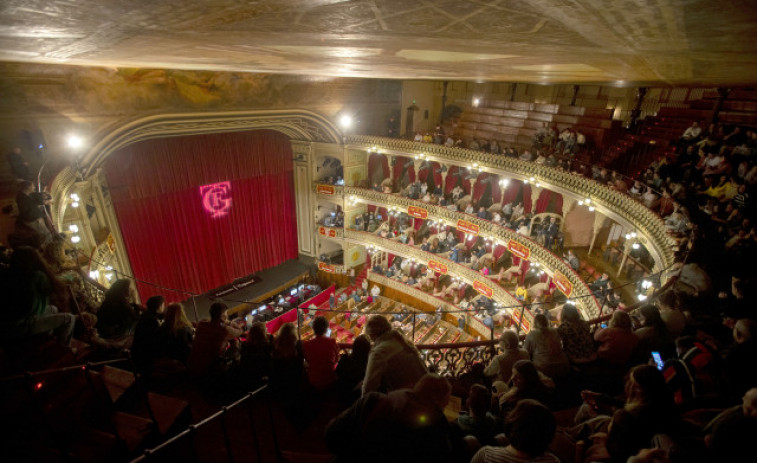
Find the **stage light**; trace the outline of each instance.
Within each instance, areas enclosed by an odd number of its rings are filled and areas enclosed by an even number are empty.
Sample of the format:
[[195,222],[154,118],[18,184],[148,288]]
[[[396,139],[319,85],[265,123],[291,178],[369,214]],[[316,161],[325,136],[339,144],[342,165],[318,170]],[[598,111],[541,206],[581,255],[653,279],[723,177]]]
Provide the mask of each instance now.
[[353,122],[353,120],[351,116],[346,114],[342,115],[339,119],[339,123],[342,129],[348,129],[352,126]]
[[583,200],[579,200],[578,203],[579,206],[581,206],[585,203],[584,202]]
[[77,208],[79,207],[79,203],[75,201],[71,203],[71,205],[73,208]]
[[80,197],[79,196],[77,193],[72,193],[70,196],[72,200],[77,202],[80,201]]
[[636,250],[640,248],[640,245],[637,243],[633,243],[632,245],[632,249]]
[[591,212],[595,211],[595,207],[591,206],[589,207],[589,211],[593,211]]
[[81,239],[78,235],[75,235],[71,237],[71,242],[74,243],[78,243],[82,240]]
[[78,226],[76,224],[72,224],[70,225],[69,226],[69,231],[74,232],[72,233],[77,233],[79,230]]
[[77,150],[84,146],[84,140],[82,137],[73,134],[68,136],[67,140],[67,144],[69,148]]

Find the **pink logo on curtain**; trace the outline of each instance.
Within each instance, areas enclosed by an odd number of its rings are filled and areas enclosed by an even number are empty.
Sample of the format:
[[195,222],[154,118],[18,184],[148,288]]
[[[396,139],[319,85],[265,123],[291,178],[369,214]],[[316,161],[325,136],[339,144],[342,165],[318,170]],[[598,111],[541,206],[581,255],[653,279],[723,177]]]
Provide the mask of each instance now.
[[218,218],[226,216],[231,208],[232,200],[230,196],[231,188],[230,182],[226,181],[200,186],[199,191],[201,195],[204,209],[214,218]]

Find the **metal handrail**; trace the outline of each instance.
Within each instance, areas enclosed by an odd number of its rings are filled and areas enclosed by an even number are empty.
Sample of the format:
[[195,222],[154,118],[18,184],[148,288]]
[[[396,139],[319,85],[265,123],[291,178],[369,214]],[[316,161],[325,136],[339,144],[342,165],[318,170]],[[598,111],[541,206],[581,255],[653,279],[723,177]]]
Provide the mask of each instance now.
[[[241,398],[228,405],[224,406],[217,412],[196,423],[191,425],[171,438],[152,448],[145,450],[142,455],[130,461],[129,463],[139,463],[150,459],[160,452],[173,445],[184,437],[190,436],[194,436],[199,429],[212,422],[218,419],[224,419],[227,413],[231,410],[246,402],[250,399],[269,389],[268,385],[266,384],[246,394]],[[224,443],[229,461],[233,463],[233,458],[230,445],[231,444],[226,426],[222,426],[224,437]],[[270,414],[270,402],[269,404],[269,416],[271,420],[271,429],[274,430],[274,439],[277,455],[279,455],[279,451],[272,414]],[[256,432],[255,435],[256,443],[258,437]],[[257,448],[259,457],[259,442]]]
[[76,365],[32,372],[26,372],[14,375],[7,376],[0,379],[0,383],[32,378],[45,375],[65,372],[77,370],[90,369],[94,367],[129,361],[131,360],[128,354],[125,358],[113,359],[102,361]]

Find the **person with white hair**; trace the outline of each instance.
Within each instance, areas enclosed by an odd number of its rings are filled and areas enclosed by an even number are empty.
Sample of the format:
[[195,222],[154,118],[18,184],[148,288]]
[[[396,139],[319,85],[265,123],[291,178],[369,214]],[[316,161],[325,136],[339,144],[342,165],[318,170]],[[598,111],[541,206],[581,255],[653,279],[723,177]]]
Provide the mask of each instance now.
[[373,315],[368,320],[365,327],[366,334],[374,344],[369,357],[362,389],[363,394],[370,392],[382,390],[386,392],[407,387],[413,387],[418,380],[427,372],[426,367],[418,351],[413,344],[409,341],[398,331],[392,328],[391,323],[382,315]]

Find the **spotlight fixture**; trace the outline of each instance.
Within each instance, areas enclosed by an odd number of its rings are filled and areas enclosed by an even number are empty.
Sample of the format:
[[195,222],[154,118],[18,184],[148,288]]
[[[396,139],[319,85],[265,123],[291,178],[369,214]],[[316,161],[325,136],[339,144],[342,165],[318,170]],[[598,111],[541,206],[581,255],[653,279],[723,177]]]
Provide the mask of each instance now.
[[353,122],[352,116],[345,114],[339,118],[339,125],[340,125],[342,129],[348,129],[352,126]]
[[82,240],[81,239],[78,235],[75,235],[71,237],[71,242],[74,243],[78,243]]

